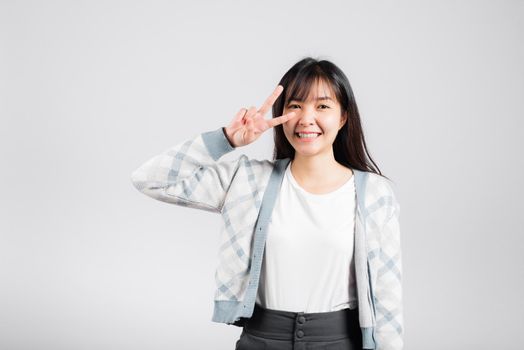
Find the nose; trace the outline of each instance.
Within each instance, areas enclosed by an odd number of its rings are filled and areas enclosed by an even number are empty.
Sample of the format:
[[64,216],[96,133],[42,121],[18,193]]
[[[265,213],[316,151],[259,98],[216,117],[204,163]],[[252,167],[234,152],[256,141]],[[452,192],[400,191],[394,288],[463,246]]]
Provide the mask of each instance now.
[[314,112],[310,110],[304,109],[299,118],[298,124],[301,125],[312,125],[314,124],[315,116]]
[[303,120],[299,121],[299,125],[304,126],[309,125],[313,125],[313,122],[311,121],[307,122],[309,121],[301,121]]

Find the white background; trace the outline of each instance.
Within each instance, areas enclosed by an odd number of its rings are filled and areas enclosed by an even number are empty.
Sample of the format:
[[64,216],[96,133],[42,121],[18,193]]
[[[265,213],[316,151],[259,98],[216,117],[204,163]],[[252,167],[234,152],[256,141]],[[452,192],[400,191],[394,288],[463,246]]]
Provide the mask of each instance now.
[[[356,96],[369,149],[383,173],[395,182],[401,210],[403,262],[405,349],[518,349],[524,341],[523,265],[523,175],[524,13],[524,1],[47,1],[5,1],[0,1],[0,181],[0,349],[112,349],[233,349],[242,328],[211,322],[219,222],[219,215],[154,201],[138,192],[129,180],[132,171],[155,154],[201,132],[227,125],[241,107],[260,106],[288,68],[306,55],[331,60],[346,72]],[[227,156],[237,157],[242,152],[254,158],[272,157],[272,133],[265,133],[259,141]]]

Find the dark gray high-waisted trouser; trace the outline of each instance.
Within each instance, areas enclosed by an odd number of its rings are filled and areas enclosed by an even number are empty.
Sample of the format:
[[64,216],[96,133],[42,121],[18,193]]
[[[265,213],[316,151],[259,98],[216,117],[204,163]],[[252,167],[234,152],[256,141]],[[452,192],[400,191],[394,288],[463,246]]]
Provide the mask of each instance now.
[[235,350],[318,350],[322,349],[337,350],[362,350],[362,337],[358,317],[358,309],[347,309],[329,312],[314,313],[294,312],[266,309],[255,303],[253,315],[245,321],[241,335],[236,344]]

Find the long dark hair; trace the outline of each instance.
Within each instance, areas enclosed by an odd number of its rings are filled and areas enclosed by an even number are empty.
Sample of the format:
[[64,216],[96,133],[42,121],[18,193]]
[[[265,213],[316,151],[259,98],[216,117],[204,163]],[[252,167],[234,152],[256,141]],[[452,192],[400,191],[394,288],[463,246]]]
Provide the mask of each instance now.
[[[273,118],[282,115],[286,103],[291,99],[305,100],[311,87],[320,80],[324,82],[332,88],[341,107],[341,113],[347,113],[347,121],[337,134],[333,144],[334,157],[337,162],[347,167],[363,171],[372,172],[385,177],[368,152],[361,124],[360,116],[352,89],[348,79],[342,70],[333,63],[327,60],[318,60],[307,56],[295,64],[285,73],[279,83],[284,89],[273,105],[272,110]],[[273,160],[288,158],[294,159],[295,151],[285,136],[282,124],[274,126],[274,145]]]

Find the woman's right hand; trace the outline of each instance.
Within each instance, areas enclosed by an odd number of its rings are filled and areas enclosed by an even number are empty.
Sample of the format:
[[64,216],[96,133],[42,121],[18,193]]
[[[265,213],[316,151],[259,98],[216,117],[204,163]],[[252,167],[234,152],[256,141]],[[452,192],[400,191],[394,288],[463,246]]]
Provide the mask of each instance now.
[[296,116],[296,112],[292,112],[278,117],[266,120],[264,117],[267,113],[283,90],[283,85],[278,85],[274,91],[266,100],[260,109],[257,111],[255,106],[251,106],[249,109],[243,108],[237,113],[229,125],[225,129],[226,136],[234,148],[247,145],[258,139],[262,133],[270,128],[283,123]]

